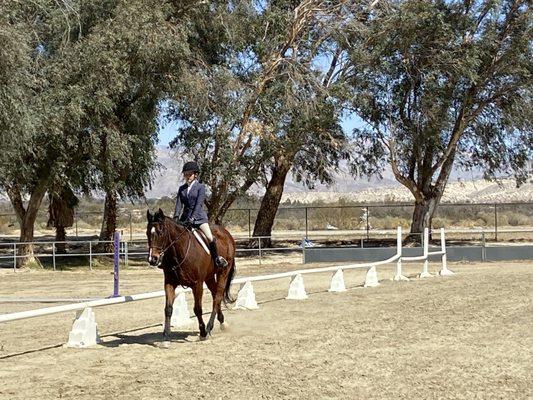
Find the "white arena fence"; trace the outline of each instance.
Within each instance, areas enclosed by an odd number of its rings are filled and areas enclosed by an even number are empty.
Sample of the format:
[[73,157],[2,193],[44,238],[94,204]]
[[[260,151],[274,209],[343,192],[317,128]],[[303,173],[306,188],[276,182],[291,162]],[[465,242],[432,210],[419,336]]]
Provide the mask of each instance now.
[[[343,270],[362,269],[367,269],[364,287],[374,287],[379,285],[376,268],[389,264],[397,264],[393,281],[405,281],[409,279],[402,274],[402,261],[423,261],[423,269],[418,277],[424,278],[433,276],[429,273],[429,256],[440,256],[442,265],[439,275],[444,276],[454,274],[447,268],[445,234],[444,229],[440,229],[440,250],[429,252],[429,229],[424,229],[423,252],[420,256],[412,257],[402,257],[402,229],[397,227],[397,250],[395,255],[385,260],[371,263],[361,263],[318,268],[303,269],[273,274],[238,278],[234,279],[233,284],[242,284],[238,294],[235,309],[253,309],[258,308],[251,282],[264,281],[291,277],[287,299],[299,300],[307,298],[302,275],[333,272],[329,292],[341,292],[346,290],[343,275]],[[0,323],[5,323],[25,319],[73,311],[84,311],[78,314],[69,337],[69,344],[73,347],[84,347],[96,344],[98,340],[96,325],[92,308],[112,305],[156,298],[166,296],[163,290],[76,303],[12,313],[0,314]],[[192,322],[185,299],[185,293],[191,289],[178,288],[176,302],[172,318],[173,326],[182,326]]]
[[[0,243],[0,261],[12,266],[16,272],[17,266],[17,259],[32,257],[42,260],[51,260],[52,270],[57,270],[56,266],[62,259],[87,257],[89,270],[92,270],[94,260],[98,257],[110,257],[115,255],[114,241],[86,240],[73,240],[69,241],[45,241]],[[315,236],[306,237],[296,234],[289,234],[285,237],[277,236],[255,236],[244,240],[256,241],[256,246],[248,248],[236,248],[237,255],[243,257],[258,256],[259,265],[261,265],[264,253],[295,252],[301,252],[303,261],[306,240],[315,239]],[[121,238],[119,242],[118,255],[127,267],[129,260],[143,258],[148,256],[146,239],[135,239],[125,240]],[[299,244],[282,247],[264,247],[265,239],[276,240],[285,240],[291,242],[298,242]],[[327,236],[317,234],[316,239],[345,237],[347,233],[330,232]],[[389,237],[396,234],[396,231],[387,230],[373,232],[376,237]],[[31,245],[34,249],[31,254],[20,255],[19,248],[24,245]],[[60,245],[68,246],[68,251],[64,253],[59,253],[58,249]],[[102,251],[103,245],[110,245],[114,251]],[[364,247],[364,238],[361,238],[360,247]]]
[[[17,259],[28,257],[33,257],[50,262],[53,269],[61,268],[61,263],[69,258],[84,257],[88,258],[88,268],[92,270],[94,260],[100,257],[108,257],[113,256],[115,252],[105,252],[100,250],[103,244],[109,244],[113,245],[113,241],[85,240],[72,240],[68,241],[54,241],[16,242],[0,243],[0,262],[2,267],[12,266],[16,271]],[[302,232],[287,232],[275,234],[271,236],[243,237],[235,236],[236,239],[257,241],[257,246],[249,248],[237,248],[237,256],[242,257],[257,257],[260,266],[265,254],[298,252],[302,253],[302,263],[304,258],[303,243],[307,240],[313,241],[326,240],[343,240],[348,238],[353,243],[354,237],[359,243],[359,248],[371,248],[366,241],[378,238],[389,238],[396,235],[396,230],[384,229],[382,230],[372,230],[372,239],[365,238],[365,232],[360,230],[338,231],[330,231],[326,233],[312,232],[307,236],[302,236]],[[126,240],[120,239],[119,256],[127,267],[129,259],[139,259],[148,255],[146,239],[134,239]],[[449,240],[459,235],[467,235],[479,241],[481,247],[488,247],[492,245],[485,242],[487,237],[494,235],[494,230],[474,229],[447,229],[446,233]],[[533,233],[533,229],[499,229],[500,234],[519,234],[523,235]],[[286,247],[265,247],[264,242],[266,238],[277,242],[282,241],[297,243]],[[32,245],[35,249],[33,253],[28,255],[21,255],[18,249],[23,245]],[[59,253],[57,250],[60,244],[64,244],[68,249],[66,253]],[[345,246],[341,245],[335,247],[350,247],[354,245],[350,244]]]

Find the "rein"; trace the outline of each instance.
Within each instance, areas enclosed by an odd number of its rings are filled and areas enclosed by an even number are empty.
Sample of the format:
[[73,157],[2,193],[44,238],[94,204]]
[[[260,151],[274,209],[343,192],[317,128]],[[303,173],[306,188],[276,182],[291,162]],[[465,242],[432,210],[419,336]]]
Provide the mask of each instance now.
[[[160,254],[159,258],[162,263],[163,259],[164,253],[180,239],[184,234],[188,232],[186,228],[184,232],[183,232],[174,240],[160,252]],[[175,267],[171,267],[172,270],[176,273],[177,269],[184,263],[188,254],[190,248],[191,240],[190,235],[188,238],[188,243],[186,252],[182,259]]]

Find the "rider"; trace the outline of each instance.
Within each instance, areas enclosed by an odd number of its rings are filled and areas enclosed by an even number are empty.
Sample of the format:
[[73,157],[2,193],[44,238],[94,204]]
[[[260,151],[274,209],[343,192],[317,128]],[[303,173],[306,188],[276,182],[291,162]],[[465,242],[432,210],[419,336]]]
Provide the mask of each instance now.
[[174,219],[191,226],[200,228],[207,238],[209,242],[209,247],[212,258],[216,266],[220,268],[226,267],[228,263],[223,257],[218,255],[216,242],[209,226],[207,215],[203,207],[205,196],[205,185],[198,181],[199,168],[196,162],[191,161],[184,164],[182,172],[186,182],[185,184],[179,187],[177,197],[174,216]]

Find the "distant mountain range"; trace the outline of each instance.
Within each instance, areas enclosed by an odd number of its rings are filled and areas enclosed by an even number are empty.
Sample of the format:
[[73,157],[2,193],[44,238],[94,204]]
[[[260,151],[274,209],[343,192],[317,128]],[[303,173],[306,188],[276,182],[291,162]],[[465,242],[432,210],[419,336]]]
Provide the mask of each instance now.
[[[327,203],[337,202],[341,199],[353,202],[412,202],[413,198],[409,191],[395,180],[392,172],[389,168],[383,172],[383,178],[357,179],[350,174],[348,168],[345,164],[335,175],[335,182],[329,186],[318,184],[312,190],[294,181],[290,174],[287,178],[282,201],[309,203],[320,201]],[[480,172],[453,171],[450,181],[447,186],[443,202],[533,202],[533,178],[517,189],[513,179],[505,179],[498,183],[484,181]],[[161,167],[158,171],[154,172],[154,182],[151,188],[145,192],[147,198],[173,197],[182,181],[181,170],[183,161],[175,151],[167,148],[157,147],[157,160]],[[249,189],[249,194],[260,198],[266,189],[258,184]],[[0,201],[9,201],[4,193],[0,193]],[[93,196],[101,199],[104,194],[98,193]]]
[[[407,189],[396,181],[390,168],[384,171],[383,178],[357,179],[350,174],[345,164],[339,172],[335,173],[335,183],[329,186],[318,184],[311,190],[293,180],[292,176],[288,176],[285,186],[282,201],[308,203],[316,201],[335,202],[342,198],[348,201],[365,202],[412,202],[412,196]],[[446,202],[494,202],[533,201],[533,183],[529,182],[517,189],[513,179],[505,179],[500,184],[484,181],[481,172],[467,172],[455,170],[452,174],[443,199]],[[181,172],[183,162],[173,150],[158,147],[158,161],[162,168],[155,175],[155,180],[151,190],[147,190],[146,197],[151,198],[160,198],[166,196],[173,196],[182,181]],[[263,195],[265,189],[257,185],[250,189],[249,194],[259,197]]]
[[[319,192],[339,192],[348,193],[376,187],[393,187],[399,185],[393,176],[391,171],[386,171],[382,180],[375,178],[369,180],[363,179],[354,179],[348,171],[348,167],[344,166],[341,170],[335,174],[335,183],[330,186],[317,184],[315,189],[309,190],[303,185],[294,181],[290,173],[287,178],[284,190],[285,194],[296,193]],[[173,150],[162,148],[157,148],[158,162],[161,166],[161,169],[155,173],[155,179],[151,189],[146,192],[146,198],[160,198],[164,196],[173,196],[182,182],[181,170],[183,162]],[[263,187],[256,185],[249,190],[250,195],[262,196],[265,190]]]

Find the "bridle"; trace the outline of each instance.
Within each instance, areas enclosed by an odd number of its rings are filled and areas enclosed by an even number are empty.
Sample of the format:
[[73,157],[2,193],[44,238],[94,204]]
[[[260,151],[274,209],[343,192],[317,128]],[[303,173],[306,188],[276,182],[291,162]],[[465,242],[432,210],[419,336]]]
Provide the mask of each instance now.
[[[159,255],[158,262],[155,266],[155,267],[159,267],[161,265],[165,252],[175,244],[184,234],[188,232],[186,228],[182,233],[161,251],[160,251]],[[185,254],[180,262],[175,266],[171,266],[171,268],[176,274],[176,272],[186,260],[190,247],[191,241],[190,234],[188,237],[188,243],[187,248]],[[156,249],[160,249],[160,247],[156,246],[150,246],[150,249],[154,248]]]

